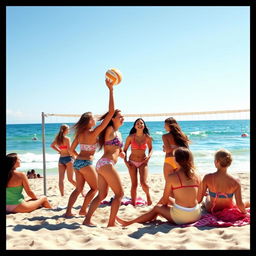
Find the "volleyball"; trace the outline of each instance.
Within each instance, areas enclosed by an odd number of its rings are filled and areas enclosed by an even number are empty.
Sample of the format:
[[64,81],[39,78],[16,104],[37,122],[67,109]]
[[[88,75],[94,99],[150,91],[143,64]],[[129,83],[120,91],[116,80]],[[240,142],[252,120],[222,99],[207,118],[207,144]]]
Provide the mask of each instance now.
[[112,68],[108,70],[107,69],[106,75],[105,75],[107,79],[109,79],[114,82],[114,85],[116,85],[120,83],[122,79],[122,75],[120,71],[118,69]]

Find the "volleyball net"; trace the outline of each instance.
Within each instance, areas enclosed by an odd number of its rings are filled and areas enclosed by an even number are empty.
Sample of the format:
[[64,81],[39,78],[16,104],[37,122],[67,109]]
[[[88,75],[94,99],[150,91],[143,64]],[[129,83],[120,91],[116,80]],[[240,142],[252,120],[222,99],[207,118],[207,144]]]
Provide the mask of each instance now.
[[[175,112],[165,113],[146,113],[142,114],[138,113],[134,114],[129,114],[123,113],[126,122],[133,122],[137,118],[142,118],[146,121],[163,121],[169,117],[174,117],[178,121],[192,121],[215,120],[239,120],[246,119],[244,120],[250,119],[250,109],[241,109],[237,110],[221,110],[211,111],[189,112]],[[73,123],[77,122],[78,118],[80,118],[82,114],[72,114],[50,113],[46,113],[42,112],[42,142],[43,160],[44,194],[46,195],[46,162],[45,139],[45,122],[47,117],[48,123]],[[95,117],[98,118],[102,115],[96,114]]]

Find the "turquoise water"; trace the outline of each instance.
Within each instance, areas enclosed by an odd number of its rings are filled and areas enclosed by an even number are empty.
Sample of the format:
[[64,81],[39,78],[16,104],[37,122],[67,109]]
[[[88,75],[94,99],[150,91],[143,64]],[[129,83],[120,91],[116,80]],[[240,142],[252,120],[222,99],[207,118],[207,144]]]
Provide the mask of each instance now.
[[[189,147],[193,153],[196,167],[200,173],[205,173],[214,171],[213,157],[215,151],[221,148],[225,148],[232,152],[233,158],[233,162],[230,168],[230,172],[249,172],[250,169],[250,120],[210,120],[208,121],[180,121],[179,124],[192,142]],[[26,171],[33,168],[38,172],[42,173],[43,166],[42,161],[42,139],[41,124],[9,124],[7,127],[7,153],[15,152],[18,153],[22,161],[20,170]],[[153,138],[153,154],[149,163],[149,171],[152,173],[162,173],[162,168],[164,160],[164,153],[162,150],[162,136],[165,132],[164,127],[164,122],[148,122],[146,123]],[[51,123],[45,125],[46,149],[46,164],[47,172],[51,174],[57,174],[58,159],[59,155],[49,146],[59,130],[61,123]],[[125,141],[134,122],[125,122],[120,131]],[[127,168],[124,164],[122,159],[119,159],[116,166],[119,172],[127,172]],[[95,153],[95,163],[102,156],[102,151]],[[241,137],[241,133],[248,133],[249,137]],[[31,140],[35,133],[38,140]],[[72,129],[69,137],[73,139]],[[73,123],[67,123],[71,126]]]

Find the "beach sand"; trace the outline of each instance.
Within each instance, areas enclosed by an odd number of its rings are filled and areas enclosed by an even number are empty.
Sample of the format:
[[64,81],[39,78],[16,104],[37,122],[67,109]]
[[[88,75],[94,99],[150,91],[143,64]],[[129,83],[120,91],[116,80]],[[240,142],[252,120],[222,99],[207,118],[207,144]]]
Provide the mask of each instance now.
[[[94,214],[92,220],[98,227],[89,227],[81,225],[85,217],[77,215],[84,199],[80,194],[72,212],[77,214],[75,217],[66,219],[63,215],[66,209],[56,208],[58,206],[62,206],[66,207],[70,194],[74,187],[65,179],[65,196],[61,198],[58,187],[58,176],[47,176],[47,195],[52,204],[55,209],[48,209],[42,208],[29,213],[6,214],[6,250],[34,250],[57,249],[63,250],[78,249],[122,249],[129,250],[142,249],[173,250],[218,249],[233,250],[250,250],[250,225],[238,227],[226,227],[222,228],[210,227],[187,227],[183,228],[173,225],[168,224],[165,219],[159,217],[156,221],[149,224],[133,224],[127,227],[121,226],[106,228],[110,212],[110,206],[100,206]],[[118,214],[119,217],[129,220],[134,218],[151,209],[158,201],[162,195],[164,184],[164,179],[162,174],[149,174],[148,181],[153,203],[151,206],[139,206],[135,208],[131,205],[121,205]],[[246,173],[240,173],[239,176],[242,186],[242,190],[243,200],[250,200],[250,174]],[[43,179],[34,179],[29,181],[32,189],[38,196],[43,195]],[[130,197],[130,179],[128,174],[120,174],[125,194],[125,196]],[[139,184],[137,195],[145,199],[144,193]],[[110,199],[113,194],[110,189],[106,199]],[[88,184],[84,187],[88,191]],[[24,193],[26,199],[26,193]]]

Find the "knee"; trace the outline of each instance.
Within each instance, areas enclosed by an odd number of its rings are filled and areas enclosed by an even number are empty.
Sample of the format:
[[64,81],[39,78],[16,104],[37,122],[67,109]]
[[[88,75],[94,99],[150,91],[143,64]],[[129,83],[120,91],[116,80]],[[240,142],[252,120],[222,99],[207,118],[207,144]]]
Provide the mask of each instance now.
[[119,191],[119,192],[115,194],[115,198],[117,198],[121,200],[123,198],[124,194],[123,190]]
[[143,180],[140,181],[142,188],[147,189],[149,188],[148,184]]
[[132,183],[131,188],[133,189],[137,189],[138,185],[138,183],[136,182],[134,183]]

